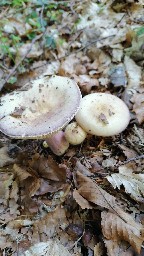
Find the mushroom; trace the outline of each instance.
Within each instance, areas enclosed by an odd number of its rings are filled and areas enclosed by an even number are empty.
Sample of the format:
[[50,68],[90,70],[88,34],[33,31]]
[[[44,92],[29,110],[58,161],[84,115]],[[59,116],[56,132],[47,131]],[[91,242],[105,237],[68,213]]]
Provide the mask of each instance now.
[[130,115],[129,110],[127,106],[121,99],[116,96],[106,93],[93,93],[83,97],[83,98],[80,104],[80,107],[75,117],[77,122],[83,129],[85,131],[90,134],[98,136],[111,136],[116,135],[122,132],[126,128],[129,123],[130,119]]
[[44,141],[43,146],[46,147],[45,142],[49,148],[50,146],[50,148],[54,154],[58,155],[59,156],[64,154],[68,148],[69,147],[69,143],[66,139],[65,137],[65,133],[62,131],[58,131],[57,133],[52,135]]
[[75,145],[81,144],[85,139],[87,134],[77,123],[78,122],[73,122],[69,124],[68,124],[65,130],[65,135],[66,139],[70,144]]
[[[54,134],[63,129],[74,117],[78,110],[81,98],[81,94],[79,88],[75,82],[71,79],[64,77],[58,76],[54,76],[49,79],[47,76],[40,78],[35,80],[27,84],[19,90],[17,90],[2,97],[0,104],[0,131],[5,134],[13,138],[20,139],[40,139],[46,138],[49,145],[53,142],[55,143],[55,151],[56,149],[55,136]],[[58,133],[56,136],[56,140],[58,140]],[[59,147],[59,153],[61,150]],[[61,132],[59,136],[61,137]]]

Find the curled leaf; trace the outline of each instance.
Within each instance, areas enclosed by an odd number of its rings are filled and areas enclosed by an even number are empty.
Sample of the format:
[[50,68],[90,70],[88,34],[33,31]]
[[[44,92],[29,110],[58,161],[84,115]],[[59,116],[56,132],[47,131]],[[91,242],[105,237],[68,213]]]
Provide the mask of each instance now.
[[101,215],[102,219],[102,223],[101,221],[102,227],[102,231],[105,238],[109,240],[119,241],[120,240],[124,240],[130,243],[138,253],[140,253],[142,244],[144,240],[144,239],[141,235],[141,232],[142,226],[137,224],[135,225],[131,225],[130,223],[126,223],[123,219],[116,215],[110,212],[103,211]]

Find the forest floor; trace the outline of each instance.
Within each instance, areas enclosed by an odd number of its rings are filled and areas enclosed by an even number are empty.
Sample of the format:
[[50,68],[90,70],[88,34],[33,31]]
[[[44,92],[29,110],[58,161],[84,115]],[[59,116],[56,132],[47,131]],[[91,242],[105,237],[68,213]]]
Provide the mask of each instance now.
[[122,133],[111,137],[98,137],[88,134],[83,144],[75,146],[71,145],[64,155],[56,156],[50,149],[45,147],[44,140],[28,140],[12,139],[0,132],[0,255],[7,256],[33,255],[80,256],[133,256],[144,255],[144,129],[143,125],[144,121],[144,7],[143,0],[119,1],[115,0],[89,1],[81,1],[77,0],[71,1],[23,0],[0,0],[0,97],[23,87],[23,85],[39,77],[57,75],[64,76],[74,79],[78,85],[83,96],[97,92],[106,92],[117,96],[123,100],[130,110],[131,118],[129,125]]

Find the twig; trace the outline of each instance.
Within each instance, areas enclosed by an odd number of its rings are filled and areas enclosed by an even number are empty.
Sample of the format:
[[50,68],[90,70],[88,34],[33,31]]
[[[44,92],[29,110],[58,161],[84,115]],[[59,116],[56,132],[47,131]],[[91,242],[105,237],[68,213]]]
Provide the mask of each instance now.
[[2,12],[0,14],[0,19],[2,19],[5,15],[9,9],[9,7],[7,8]]
[[140,133],[136,125],[134,123],[134,131],[137,136],[138,136],[142,143],[143,144],[144,143],[144,139]]
[[43,33],[37,36],[33,39],[29,48],[25,55],[23,56],[21,60],[19,60],[17,64],[16,64],[12,70],[6,78],[2,86],[2,87],[7,83],[10,78],[15,72],[19,66],[27,56],[31,50],[33,45],[35,45],[33,44],[43,36],[45,32],[43,32]]
[[59,58],[56,59],[58,60],[62,60],[62,59],[67,57],[71,54],[79,53],[81,51],[88,47],[97,42],[102,41],[110,37],[114,37],[115,35],[116,34],[108,36],[107,37],[99,38],[95,40],[90,42],[86,45],[73,52],[68,52],[66,55]]
[[118,166],[124,165],[132,161],[135,161],[140,159],[144,159],[144,153],[143,155],[135,156],[137,157],[130,158],[125,161],[124,161],[121,163],[116,164],[115,167],[120,167]]
[[40,20],[41,26],[44,30],[43,19],[43,15],[44,9],[45,7],[43,3],[40,15]]
[[95,40],[90,42],[86,45],[77,50],[76,53],[77,53],[83,50],[88,47],[97,42],[102,41],[108,38],[116,36],[114,35],[116,34],[108,36],[107,37],[99,38]]

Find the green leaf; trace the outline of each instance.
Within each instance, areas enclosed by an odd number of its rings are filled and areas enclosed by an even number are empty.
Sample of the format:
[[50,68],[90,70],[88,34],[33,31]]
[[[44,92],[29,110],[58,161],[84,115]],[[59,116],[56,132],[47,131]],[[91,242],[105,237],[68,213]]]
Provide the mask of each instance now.
[[28,39],[31,40],[35,38],[37,34],[34,32],[30,32],[32,33],[27,34]]
[[140,36],[144,34],[144,26],[142,27],[139,28],[139,30],[138,28],[136,32],[137,36]]
[[10,36],[14,44],[19,42],[21,39],[20,37],[13,34]]
[[45,47],[55,49],[56,48],[56,44],[54,38],[51,36],[46,36],[45,39]]
[[12,84],[16,83],[17,79],[15,76],[12,76],[8,81],[8,83]]
[[9,5],[11,4],[11,1],[9,0],[1,0],[0,2],[0,6]]
[[15,7],[19,7],[23,6],[23,3],[28,3],[30,1],[28,0],[12,0],[11,4]]

